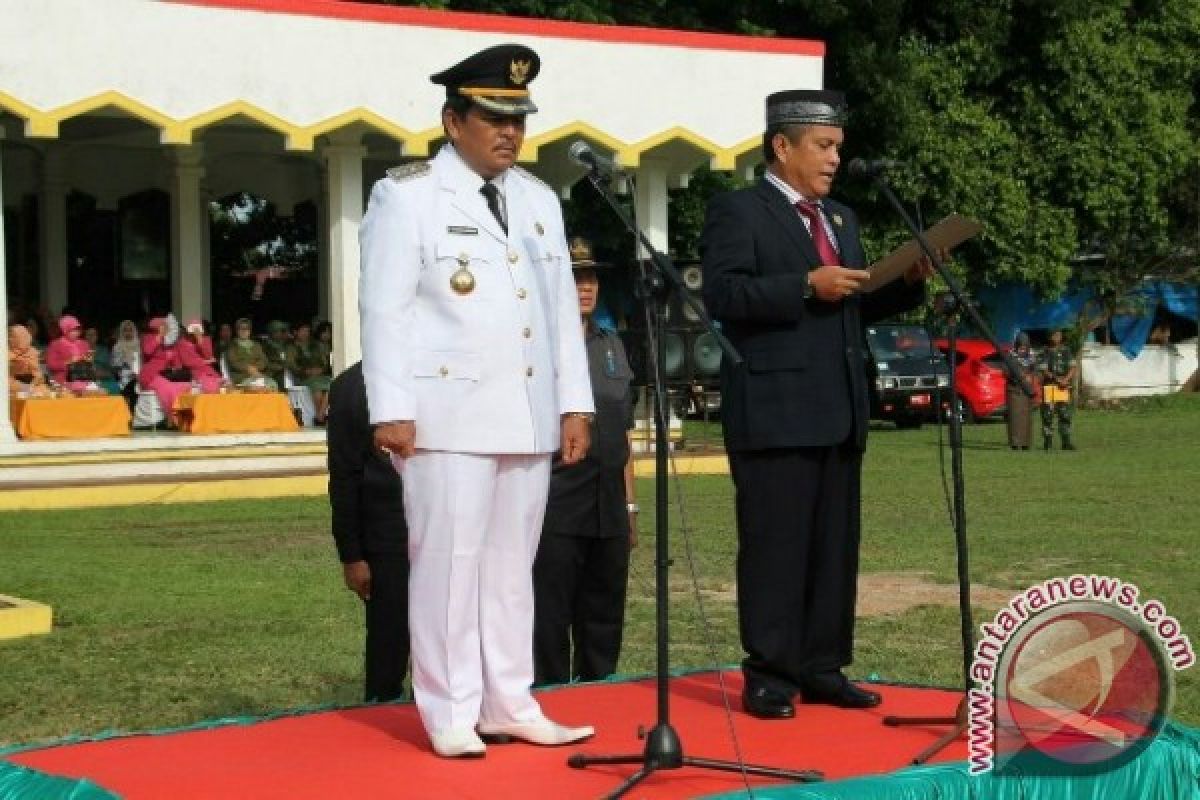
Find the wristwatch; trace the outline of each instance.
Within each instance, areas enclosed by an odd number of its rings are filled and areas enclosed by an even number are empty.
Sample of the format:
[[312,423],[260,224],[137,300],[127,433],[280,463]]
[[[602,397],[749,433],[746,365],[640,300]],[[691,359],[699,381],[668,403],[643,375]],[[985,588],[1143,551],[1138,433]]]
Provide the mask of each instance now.
[[815,296],[814,287],[806,275],[806,283],[803,291],[802,298],[804,300],[810,300]]
[[594,413],[590,412],[565,412],[561,415],[565,418],[579,418],[586,419],[590,424],[594,419]]
[[628,513],[639,513],[640,509],[639,504],[630,502],[632,503],[627,503],[626,509]]

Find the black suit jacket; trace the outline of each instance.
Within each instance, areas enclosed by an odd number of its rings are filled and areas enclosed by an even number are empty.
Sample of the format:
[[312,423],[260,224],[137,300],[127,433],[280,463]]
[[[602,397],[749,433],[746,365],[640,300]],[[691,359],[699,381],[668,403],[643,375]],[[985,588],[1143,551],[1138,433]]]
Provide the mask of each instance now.
[[332,513],[332,529],[340,560],[344,563],[380,557],[404,558],[407,548],[407,529],[403,505],[401,480],[390,462],[374,446],[362,369],[360,361],[338,375],[331,384],[327,432],[329,482],[329,497]]
[[[722,364],[722,422],[728,451],[835,445],[851,439],[860,449],[865,447],[869,411],[863,348],[863,325],[918,305],[924,297],[923,283],[911,286],[900,280],[869,294],[853,296],[838,304],[804,298],[808,271],[821,265],[814,244],[802,219],[780,190],[764,179],[753,187],[720,195],[710,202],[701,243],[705,303],[744,360],[737,368],[727,359]],[[867,266],[856,216],[850,208],[826,198],[823,205],[836,233],[843,266],[860,268]]]

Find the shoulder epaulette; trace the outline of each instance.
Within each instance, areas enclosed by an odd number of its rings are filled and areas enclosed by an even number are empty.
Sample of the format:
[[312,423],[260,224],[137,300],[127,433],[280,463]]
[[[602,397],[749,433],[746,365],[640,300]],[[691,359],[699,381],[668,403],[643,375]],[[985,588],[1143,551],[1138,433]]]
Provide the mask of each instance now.
[[555,192],[551,187],[538,177],[522,167],[514,165],[512,168],[518,174],[536,184],[553,193]]
[[386,172],[387,176],[396,181],[401,182],[425,175],[429,173],[431,169],[429,161],[416,161],[389,168]]

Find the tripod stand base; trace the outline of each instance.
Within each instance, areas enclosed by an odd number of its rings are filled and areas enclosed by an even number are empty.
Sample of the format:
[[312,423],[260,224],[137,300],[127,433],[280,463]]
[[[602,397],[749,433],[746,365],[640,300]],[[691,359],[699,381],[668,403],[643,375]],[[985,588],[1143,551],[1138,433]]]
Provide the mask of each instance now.
[[669,723],[660,723],[649,734],[644,752],[640,754],[608,755],[589,755],[577,753],[570,756],[567,763],[571,768],[582,769],[592,765],[642,764],[642,768],[627,779],[611,793],[605,796],[610,800],[622,797],[656,771],[691,767],[804,782],[814,782],[823,780],[823,773],[813,770],[792,770],[711,759],[684,756],[678,735]]
[[913,758],[909,764],[916,766],[924,764],[952,743],[965,734],[968,726],[966,714],[966,697],[960,699],[954,716],[914,717],[907,717],[887,716],[882,721],[884,725],[891,727],[939,725],[950,725],[951,729],[941,736],[932,744]]

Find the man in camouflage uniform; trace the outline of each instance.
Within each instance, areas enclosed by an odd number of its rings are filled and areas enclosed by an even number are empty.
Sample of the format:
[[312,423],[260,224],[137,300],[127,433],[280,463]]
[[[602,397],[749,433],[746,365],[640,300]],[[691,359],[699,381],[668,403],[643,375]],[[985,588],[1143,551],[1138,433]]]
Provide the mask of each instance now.
[[263,372],[275,381],[281,391],[285,390],[285,374],[288,370],[289,358],[290,330],[288,324],[281,320],[272,320],[268,325],[268,338],[262,342],[262,347],[269,363]]
[[1070,348],[1064,344],[1062,330],[1054,330],[1051,335],[1050,343],[1043,352],[1040,365],[1040,370],[1043,380],[1041,411],[1044,450],[1052,450],[1055,415],[1057,417],[1063,450],[1075,450],[1071,437],[1072,406],[1070,393],[1077,370],[1077,362]]

